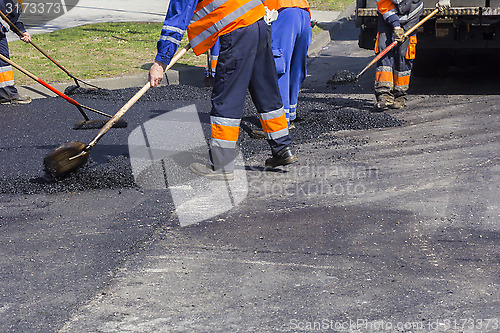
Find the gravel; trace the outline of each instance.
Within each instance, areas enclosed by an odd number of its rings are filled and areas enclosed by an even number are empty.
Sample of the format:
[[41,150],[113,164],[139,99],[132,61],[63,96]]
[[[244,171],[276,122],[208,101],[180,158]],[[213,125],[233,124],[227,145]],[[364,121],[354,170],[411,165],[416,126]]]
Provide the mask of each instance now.
[[92,166],[92,160],[86,165],[62,179],[55,180],[48,177],[40,177],[32,179],[20,176],[14,177],[6,177],[0,179],[0,194],[51,194],[63,192],[78,192],[99,189],[136,188],[130,164],[129,158],[125,156],[118,156],[106,162],[108,163]]
[[[290,131],[295,146],[313,141],[322,142],[322,147],[329,147],[348,143],[336,141],[334,137],[335,131],[344,130],[356,130],[400,126],[403,122],[387,114],[381,113],[373,113],[362,109],[358,101],[337,100],[309,93],[300,95],[296,128]],[[7,177],[0,179],[0,194],[23,194],[50,193],[136,187],[128,156],[123,155],[109,159],[106,163],[96,164],[91,162],[65,178],[56,181],[46,177],[32,178],[19,176],[13,177]],[[249,134],[251,130],[260,128],[256,110],[248,94],[245,104],[239,141],[239,145],[244,157],[249,158],[255,157],[260,154],[268,155],[270,151],[266,140],[251,138]],[[149,90],[137,103],[149,101],[189,100],[210,100],[211,88],[204,88],[184,85],[160,86]],[[136,88],[113,90],[93,90],[77,88],[72,92],[76,99],[82,97],[106,101],[127,101],[137,92]],[[208,126],[203,127],[208,130]],[[206,110],[201,112],[210,112]]]
[[340,84],[345,84],[350,83],[356,81],[357,77],[357,75],[350,71],[346,70],[338,70],[340,71],[336,72],[328,82],[328,84],[333,84],[331,85]]

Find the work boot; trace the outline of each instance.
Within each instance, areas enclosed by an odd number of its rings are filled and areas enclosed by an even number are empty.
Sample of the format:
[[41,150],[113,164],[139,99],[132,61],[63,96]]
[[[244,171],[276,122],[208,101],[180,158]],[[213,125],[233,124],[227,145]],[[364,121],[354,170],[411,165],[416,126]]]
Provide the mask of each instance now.
[[32,99],[28,96],[23,96],[17,95],[10,98],[11,99],[6,99],[0,100],[0,104],[27,104],[31,103]]
[[234,178],[234,171],[213,170],[212,167],[207,165],[196,162],[195,162],[189,165],[189,167],[192,172],[196,174],[212,180],[233,180]]
[[23,96],[17,95],[13,97],[12,97],[10,101],[12,105],[13,104],[27,104],[31,103],[32,99],[28,96]]
[[281,165],[287,165],[295,162],[298,160],[296,156],[292,151],[290,147],[286,147],[282,149],[277,153],[277,154],[270,158],[266,159],[265,164],[266,167],[269,167],[274,168]]
[[391,94],[384,93],[377,96],[377,101],[374,107],[374,111],[377,112],[381,112],[386,110],[394,104],[394,96]]
[[252,129],[250,134],[251,138],[258,139],[267,139],[267,137],[266,133],[262,130],[256,129]]
[[213,87],[214,77],[211,75],[209,75],[204,78],[204,83],[205,87]]
[[391,105],[390,106],[391,109],[400,109],[405,107],[406,105],[406,95],[402,95],[395,98],[394,103]]
[[32,99],[28,96],[22,96],[18,95],[11,99],[11,103],[14,104],[27,104],[31,103]]

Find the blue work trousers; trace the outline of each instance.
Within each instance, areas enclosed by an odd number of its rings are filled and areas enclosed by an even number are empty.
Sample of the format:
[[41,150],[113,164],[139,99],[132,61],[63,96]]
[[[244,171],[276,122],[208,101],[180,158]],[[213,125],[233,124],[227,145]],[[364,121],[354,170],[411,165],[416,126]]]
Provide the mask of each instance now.
[[308,11],[301,8],[292,7],[280,9],[277,20],[272,23],[272,46],[278,77],[278,81],[283,104],[289,122],[296,118],[296,110],[300,88],[307,74],[307,52],[312,39],[312,29],[310,24],[311,18]]

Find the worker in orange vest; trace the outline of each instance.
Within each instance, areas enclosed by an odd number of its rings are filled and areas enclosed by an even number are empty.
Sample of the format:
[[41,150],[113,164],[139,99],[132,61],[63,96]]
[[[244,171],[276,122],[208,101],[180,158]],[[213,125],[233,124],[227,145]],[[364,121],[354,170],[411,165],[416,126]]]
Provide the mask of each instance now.
[[[378,31],[375,49],[376,53],[383,51],[386,48],[394,41],[398,41],[398,45],[392,49],[380,59],[378,60],[377,65],[374,88],[375,90],[376,102],[374,110],[380,112],[390,108],[395,109],[399,109],[405,107],[413,64],[416,54],[417,36],[415,31],[406,40],[404,33],[418,23],[424,7],[423,0],[377,0],[378,16]],[[450,0],[438,0],[436,6],[442,10],[450,7]]]
[[266,14],[263,3],[259,0],[228,0],[222,3],[208,0],[170,0],[160,39],[157,44],[158,51],[149,73],[149,80],[152,86],[156,86],[163,78],[164,70],[176,51],[186,29],[192,47],[196,55],[200,55],[212,47],[218,38],[221,46],[212,92],[211,127],[211,136],[209,154],[209,165],[195,162],[190,165],[191,171],[206,178],[218,180],[234,180],[234,161],[236,154],[236,147],[246,94],[249,90],[258,112],[261,123],[273,155],[264,162],[267,167],[275,167],[296,162],[297,158],[290,147],[291,139],[288,130],[288,126],[280,95],[271,45],[271,33],[270,28],[263,19]]

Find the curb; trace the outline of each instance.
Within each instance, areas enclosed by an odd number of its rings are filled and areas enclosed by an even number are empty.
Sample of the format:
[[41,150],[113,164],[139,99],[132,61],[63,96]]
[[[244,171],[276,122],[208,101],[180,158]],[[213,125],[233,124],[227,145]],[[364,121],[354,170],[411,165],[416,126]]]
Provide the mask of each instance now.
[[[177,85],[180,84],[198,86],[202,87],[205,69],[201,67],[191,67],[183,65],[174,65],[170,70],[165,73],[165,79],[161,82],[159,86],[173,84]],[[110,90],[137,87],[141,87],[147,83],[147,71],[146,73],[119,77],[105,78],[89,79],[85,81],[101,88]],[[20,95],[25,95],[35,99],[51,97],[57,97],[56,94],[43,87],[39,84],[33,84],[16,86]],[[67,87],[76,85],[73,81],[72,82],[56,83],[48,83],[57,90],[63,93]],[[87,86],[83,83],[79,84],[84,88]]]
[[356,5],[352,4],[340,13],[335,20],[325,25],[325,29],[314,37],[309,47],[308,53],[308,57],[313,57],[317,56],[320,51],[332,40],[334,36],[341,28],[344,24],[354,16],[355,12]]

